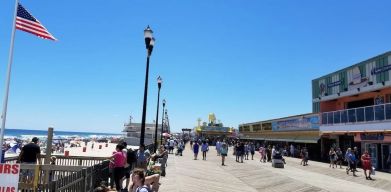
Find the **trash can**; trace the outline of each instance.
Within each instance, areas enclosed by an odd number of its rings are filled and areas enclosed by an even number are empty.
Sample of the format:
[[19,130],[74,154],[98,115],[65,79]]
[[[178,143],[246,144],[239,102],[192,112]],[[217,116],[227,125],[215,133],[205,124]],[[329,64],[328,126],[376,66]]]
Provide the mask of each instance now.
[[65,157],[68,157],[69,155],[69,151],[65,151],[64,154]]
[[83,147],[83,152],[86,152],[86,147]]

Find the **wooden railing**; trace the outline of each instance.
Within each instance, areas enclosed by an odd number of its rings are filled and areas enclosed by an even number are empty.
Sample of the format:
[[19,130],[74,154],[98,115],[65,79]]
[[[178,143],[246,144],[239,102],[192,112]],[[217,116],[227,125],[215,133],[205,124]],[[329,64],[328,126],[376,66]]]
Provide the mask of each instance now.
[[[52,155],[56,157],[56,161],[55,163],[56,165],[69,166],[92,166],[96,164],[98,164],[109,158],[110,157],[97,157],[77,156],[68,156],[68,157],[61,155]],[[6,163],[16,163],[18,157],[9,157],[5,158],[5,160]],[[45,158],[41,158],[43,164],[45,164]]]
[[92,166],[87,167],[85,166],[70,166],[48,165],[21,164],[21,174],[19,182],[19,190],[26,190],[39,189],[39,191],[46,192],[58,191],[60,192],[64,191],[69,192],[86,192],[93,191],[95,187],[99,185],[103,181],[108,182],[109,176],[109,161],[107,160]]
[[[21,174],[19,182],[19,190],[26,191],[37,189],[42,192],[92,192],[95,187],[99,186],[102,181],[108,183],[109,177],[109,157],[96,157],[74,156],[70,156],[66,157],[61,155],[53,155],[57,158],[55,164],[56,165],[45,164],[43,157],[42,160],[43,165],[27,164],[21,164],[20,168],[21,170]],[[9,157],[5,159],[6,163],[16,163],[18,157]],[[153,144],[145,147],[152,152],[153,148]]]

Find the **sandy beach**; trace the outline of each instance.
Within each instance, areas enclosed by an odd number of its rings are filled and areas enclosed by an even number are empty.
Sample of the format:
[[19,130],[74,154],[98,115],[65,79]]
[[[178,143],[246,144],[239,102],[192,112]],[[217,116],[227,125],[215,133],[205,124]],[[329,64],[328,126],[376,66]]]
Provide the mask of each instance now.
[[[69,156],[80,156],[99,157],[110,157],[113,153],[117,144],[118,143],[108,143],[106,148],[106,143],[94,143],[94,147],[92,149],[92,142],[89,142],[86,147],[83,143],[82,142],[82,147],[79,147],[65,148],[65,151],[69,151]],[[132,146],[128,145],[127,148],[138,149],[138,146]],[[85,146],[86,148],[86,152],[83,152],[83,149]],[[101,150],[100,148],[99,146],[101,146]]]

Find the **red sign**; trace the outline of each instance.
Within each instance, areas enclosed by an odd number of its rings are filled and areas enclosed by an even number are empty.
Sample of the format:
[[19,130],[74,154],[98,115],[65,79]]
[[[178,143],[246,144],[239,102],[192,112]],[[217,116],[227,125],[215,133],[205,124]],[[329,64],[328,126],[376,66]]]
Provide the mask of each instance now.
[[0,164],[0,192],[16,192],[18,191],[18,187],[20,168],[20,164]]

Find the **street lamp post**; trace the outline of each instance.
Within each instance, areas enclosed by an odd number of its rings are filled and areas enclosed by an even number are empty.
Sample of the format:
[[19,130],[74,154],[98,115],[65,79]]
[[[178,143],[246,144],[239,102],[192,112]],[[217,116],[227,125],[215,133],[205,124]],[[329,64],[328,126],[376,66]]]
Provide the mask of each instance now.
[[141,130],[140,141],[140,145],[144,145],[145,131],[146,112],[147,102],[148,83],[149,71],[149,62],[150,58],[153,48],[155,40],[152,36],[153,32],[150,28],[149,25],[144,31],[145,42],[147,51],[147,62],[146,67],[145,86],[144,91],[143,110],[142,115]]
[[160,91],[162,83],[162,78],[160,76],[157,78],[158,88],[158,96],[157,105],[156,120],[155,132],[154,139],[155,139],[154,142],[154,151],[156,154],[157,146],[157,137],[158,123],[159,107],[160,95]]
[[164,110],[166,102],[166,101],[164,98],[162,102],[163,106],[162,116],[161,131],[161,137],[160,138],[161,142],[161,146],[163,143],[163,130],[164,122],[163,124],[164,118]]

